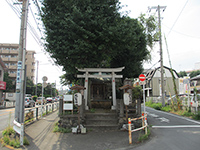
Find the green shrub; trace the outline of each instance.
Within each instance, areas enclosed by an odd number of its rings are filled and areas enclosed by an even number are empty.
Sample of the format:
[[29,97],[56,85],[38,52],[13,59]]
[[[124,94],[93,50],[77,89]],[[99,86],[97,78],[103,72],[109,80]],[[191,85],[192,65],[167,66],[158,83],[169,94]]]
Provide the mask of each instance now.
[[10,135],[15,133],[14,129],[10,126],[7,127],[7,128],[3,130],[2,134],[3,136],[6,135]]
[[164,106],[166,107],[162,107],[161,110],[166,112],[170,112],[172,110],[171,107],[172,106]]
[[198,113],[193,115],[192,118],[196,120],[200,120],[200,110]]
[[[138,140],[139,142],[143,142],[144,140],[148,139],[148,135],[149,136],[151,132],[150,131],[148,127],[147,130],[147,134],[140,134]],[[143,132],[142,130],[141,132]]]
[[33,100],[36,101],[37,100],[37,96],[33,96]]
[[23,143],[25,145],[29,145],[30,144],[26,136],[24,136]]
[[15,143],[15,139],[12,139],[9,144],[9,145],[14,147]]
[[14,146],[15,148],[19,148],[20,146],[20,141],[18,137],[15,141]]
[[153,102],[152,107],[157,110],[161,110],[162,106],[162,104],[160,103],[154,103]]
[[3,135],[3,139],[4,143],[9,144],[10,142],[10,137],[8,135],[5,135],[4,137]]
[[66,133],[70,133],[72,130],[68,128],[58,127],[58,122],[56,122],[54,126],[53,132],[57,132]]
[[188,117],[195,115],[193,113],[188,111],[184,111],[182,115]]

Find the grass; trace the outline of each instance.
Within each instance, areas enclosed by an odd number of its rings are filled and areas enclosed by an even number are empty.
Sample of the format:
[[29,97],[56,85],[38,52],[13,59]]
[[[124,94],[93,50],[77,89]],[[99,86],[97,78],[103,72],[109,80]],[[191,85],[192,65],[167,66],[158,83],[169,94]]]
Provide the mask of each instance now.
[[[20,146],[20,140],[18,136],[16,136],[16,132],[14,131],[13,127],[9,126],[7,128],[3,130],[2,134],[3,136],[1,140],[3,146],[9,145],[15,148],[19,148]],[[25,145],[29,145],[29,143],[28,139],[24,136],[23,143]]]
[[196,114],[191,112],[191,109],[185,110],[179,110],[175,111],[173,110],[171,105],[167,105],[164,107],[163,108],[161,103],[154,103],[151,101],[147,102],[144,104],[149,107],[153,108],[157,110],[161,110],[167,112],[173,113],[181,116],[189,117],[196,120],[200,120],[200,111],[197,113]]
[[[20,146],[20,140],[18,136],[17,135],[17,134],[13,128],[10,124],[11,117],[11,113],[10,112],[9,117],[8,127],[3,130],[2,135],[1,141],[2,145],[2,146],[6,146],[7,145],[11,146],[15,148],[19,148]],[[29,145],[29,143],[28,139],[24,136],[23,143],[25,145]]]
[[151,133],[149,128],[147,128],[147,134],[143,134],[142,132],[145,132],[141,130],[140,134],[138,138],[138,142],[143,142],[148,139],[148,138]]
[[72,132],[72,130],[68,128],[59,127],[58,124],[60,123],[56,122],[54,126],[53,132],[59,132],[64,133],[68,133]]

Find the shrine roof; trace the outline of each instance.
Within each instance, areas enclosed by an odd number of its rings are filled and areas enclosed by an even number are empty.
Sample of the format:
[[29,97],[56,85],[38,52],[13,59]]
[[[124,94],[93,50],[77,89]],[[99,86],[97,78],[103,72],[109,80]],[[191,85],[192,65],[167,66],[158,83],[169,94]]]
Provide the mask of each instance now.
[[77,85],[74,86],[69,89],[74,90],[82,90],[87,89],[85,87]]
[[133,89],[134,87],[130,85],[126,84],[128,85],[125,85],[119,88],[119,89],[123,90],[124,89]]
[[83,68],[81,69],[77,68],[78,71],[83,72],[120,72],[126,67],[122,67],[118,68]]

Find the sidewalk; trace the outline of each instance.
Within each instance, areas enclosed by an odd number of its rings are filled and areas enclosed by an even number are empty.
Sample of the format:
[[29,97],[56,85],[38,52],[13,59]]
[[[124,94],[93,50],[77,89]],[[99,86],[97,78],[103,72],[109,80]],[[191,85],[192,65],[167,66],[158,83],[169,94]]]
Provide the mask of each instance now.
[[[119,149],[123,150],[132,148],[136,146],[137,145],[139,144],[135,144],[129,145],[128,135],[128,131],[90,131],[85,134],[62,133],[53,133],[54,124],[58,121],[59,117],[58,116],[58,111],[57,111],[53,113],[28,126],[25,127],[25,134],[29,141],[30,145],[22,147],[21,149],[34,150],[45,150],[43,149],[50,150],[91,150],[89,149],[98,150]],[[134,143],[136,142],[140,133],[141,132],[136,132],[132,134],[133,142]],[[9,148],[2,148],[3,147],[0,148],[6,150]]]

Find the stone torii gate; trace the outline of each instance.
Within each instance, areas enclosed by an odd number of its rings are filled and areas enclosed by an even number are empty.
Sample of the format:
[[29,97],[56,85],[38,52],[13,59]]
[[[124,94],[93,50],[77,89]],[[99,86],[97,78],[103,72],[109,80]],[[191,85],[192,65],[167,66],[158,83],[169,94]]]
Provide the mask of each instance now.
[[[119,68],[85,68],[81,69],[77,68],[77,70],[81,72],[86,72],[82,75],[77,75],[77,78],[85,78],[85,84],[84,86],[86,89],[84,92],[85,105],[85,109],[88,110],[88,103],[87,105],[88,99],[88,79],[91,78],[112,78],[112,94],[113,106],[110,108],[113,110],[117,109],[116,108],[116,90],[115,79],[118,78],[123,78],[123,75],[116,75],[115,72],[120,72],[126,67],[121,67]],[[101,74],[103,73],[111,73],[109,74]],[[98,74],[91,74],[93,73],[97,73],[98,71]]]

